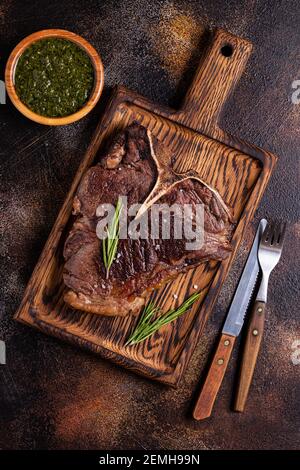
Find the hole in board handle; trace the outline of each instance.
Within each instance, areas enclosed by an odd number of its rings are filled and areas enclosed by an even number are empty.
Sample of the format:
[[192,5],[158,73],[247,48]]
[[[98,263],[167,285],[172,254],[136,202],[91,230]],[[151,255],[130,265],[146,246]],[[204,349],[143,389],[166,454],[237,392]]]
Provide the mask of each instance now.
[[221,47],[220,51],[223,56],[226,57],[231,57],[233,53],[233,46],[232,46],[229,44],[225,44],[225,45]]

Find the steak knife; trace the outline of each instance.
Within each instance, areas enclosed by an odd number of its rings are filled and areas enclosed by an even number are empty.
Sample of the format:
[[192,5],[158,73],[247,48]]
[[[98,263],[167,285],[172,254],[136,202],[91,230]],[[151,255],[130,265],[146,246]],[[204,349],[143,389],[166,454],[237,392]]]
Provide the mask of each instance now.
[[194,409],[193,416],[196,420],[204,419],[210,417],[215,400],[223,379],[233,348],[235,341],[241,330],[245,319],[245,315],[255,287],[260,269],[258,259],[258,248],[260,240],[267,223],[266,219],[262,219],[259,224],[251,249],[237,288],[234,296],[223,327],[221,337],[208,373]]

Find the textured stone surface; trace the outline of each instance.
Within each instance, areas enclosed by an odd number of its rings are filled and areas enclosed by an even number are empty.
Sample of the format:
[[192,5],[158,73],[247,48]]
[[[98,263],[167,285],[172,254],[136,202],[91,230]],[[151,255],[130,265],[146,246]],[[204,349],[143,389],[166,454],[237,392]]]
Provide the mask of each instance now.
[[[98,358],[14,322],[12,317],[21,300],[25,287],[98,120],[102,104],[81,122],[64,128],[46,128],[26,120],[9,103],[0,106],[1,241],[0,336],[7,344],[7,366],[0,366],[0,427],[0,448],[37,449],[43,448],[176,449],[294,449],[299,447],[299,365],[293,365],[291,358],[293,341],[300,339],[299,320],[299,179],[300,105],[291,104],[292,81],[300,78],[299,51],[299,8],[296,0],[282,2],[258,1],[148,1],[144,0],[116,1],[2,1],[0,7],[0,79],[3,79],[5,63],[13,47],[25,36],[40,29],[56,27],[72,30],[88,39],[102,55],[106,74],[106,92],[116,83],[123,84],[158,102],[176,106],[183,95],[204,45],[206,26],[218,26],[251,40],[255,48],[245,73],[225,111],[222,124],[228,131],[278,154],[279,162],[253,223],[249,228],[237,258],[179,388],[172,390],[134,375]],[[230,411],[237,357],[236,349],[216,404],[213,417],[199,424],[191,419],[191,403],[249,249],[257,222],[262,216],[283,218],[289,222],[284,255],[272,277],[265,336],[245,414],[236,414]]]

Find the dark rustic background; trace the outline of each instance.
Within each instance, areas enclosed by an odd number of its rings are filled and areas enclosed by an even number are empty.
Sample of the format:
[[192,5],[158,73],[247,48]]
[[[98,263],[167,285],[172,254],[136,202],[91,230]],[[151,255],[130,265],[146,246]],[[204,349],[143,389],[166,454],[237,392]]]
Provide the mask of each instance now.
[[[62,128],[43,127],[27,120],[8,103],[0,106],[1,230],[1,288],[0,338],[7,342],[7,365],[0,365],[0,435],[0,448],[37,449],[46,448],[121,449],[296,449],[299,445],[299,379],[300,365],[293,365],[291,358],[293,341],[300,339],[299,322],[299,267],[297,259],[299,251],[299,183],[300,105],[291,104],[292,82],[300,77],[299,1],[228,1],[220,0],[150,1],[146,0],[112,1],[27,1],[1,0],[0,5],[0,79],[4,78],[4,69],[9,53],[24,36],[41,29],[55,27],[68,29],[82,35],[94,45],[103,58],[106,76],[104,97],[94,111],[79,123]],[[224,113],[222,124],[226,130],[278,154],[279,162],[257,213],[255,222],[249,228],[237,258],[179,388],[174,390],[136,376],[92,355],[14,322],[12,317],[20,302],[25,287],[94,130],[110,87],[116,84],[123,84],[157,102],[177,106],[205,45],[207,27],[222,27],[253,42],[255,48],[245,73]],[[191,419],[191,401],[221,325],[252,240],[257,221],[263,216],[287,219],[289,226],[283,257],[272,278],[265,336],[245,414],[237,414],[230,411],[237,359],[235,352],[211,419],[198,423]]]

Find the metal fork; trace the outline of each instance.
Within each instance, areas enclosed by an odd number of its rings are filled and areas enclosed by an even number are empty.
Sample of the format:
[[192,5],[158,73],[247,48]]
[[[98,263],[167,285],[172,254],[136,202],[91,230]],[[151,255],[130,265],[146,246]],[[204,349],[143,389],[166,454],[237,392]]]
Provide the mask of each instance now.
[[263,334],[269,277],[271,272],[277,264],[281,256],[286,224],[274,221],[268,224],[263,234],[259,245],[258,254],[258,258],[262,273],[262,280],[250,315],[250,319],[241,366],[239,382],[234,409],[237,411],[244,411],[245,406],[257,359]]

